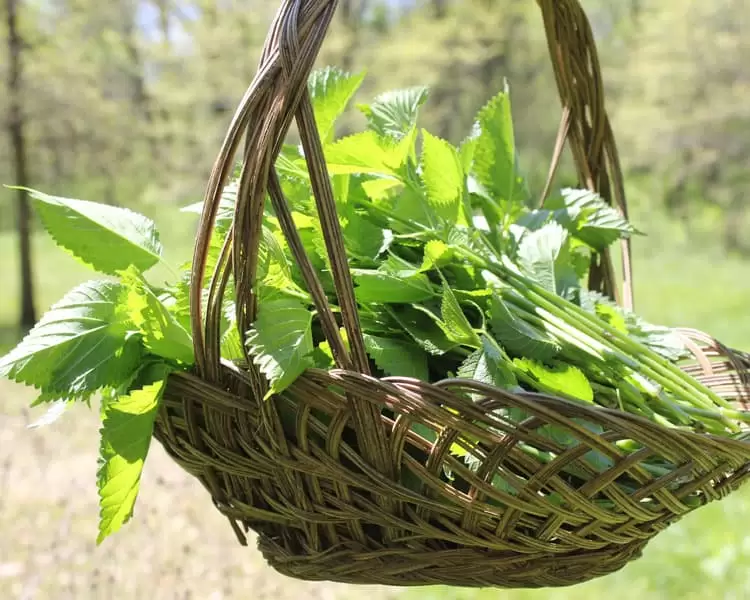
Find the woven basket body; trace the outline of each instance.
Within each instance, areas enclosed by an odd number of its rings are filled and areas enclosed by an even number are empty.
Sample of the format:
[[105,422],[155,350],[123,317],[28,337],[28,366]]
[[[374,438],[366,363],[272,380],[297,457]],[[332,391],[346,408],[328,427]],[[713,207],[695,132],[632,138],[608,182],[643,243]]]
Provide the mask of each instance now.
[[[616,571],[640,554],[652,537],[697,506],[724,496],[739,487],[749,472],[750,444],[664,428],[630,414],[536,394],[512,394],[474,382],[447,380],[433,385],[405,378],[376,379],[370,375],[333,200],[307,90],[307,79],[336,7],[334,0],[284,0],[269,34],[257,74],[236,113],[209,182],[194,258],[191,306],[197,365],[194,373],[171,375],[154,434],[174,460],[203,484],[243,544],[249,531],[256,532],[263,557],[279,572],[301,579],[404,586],[440,584],[476,587],[534,587],[571,585]],[[338,367],[331,371],[309,370],[283,393],[263,401],[268,385],[251,362],[235,365],[220,359],[218,335],[222,296],[230,277],[234,279],[239,331],[246,331],[256,309],[252,284],[257,263],[261,212],[267,193],[309,287]],[[565,140],[571,145],[582,185],[597,191],[625,211],[625,204],[615,146],[604,108],[593,41],[585,16],[575,0],[540,0],[563,107],[559,141],[550,171],[550,181]],[[347,352],[314,270],[300,248],[273,164],[294,117],[300,130],[351,350]],[[747,381],[750,360],[695,332],[685,332],[696,359],[684,369],[720,394],[735,400],[749,399]],[[206,253],[221,193],[244,134],[243,171],[231,233],[212,278],[208,301],[202,298]],[[628,262],[623,297],[615,284],[608,255],[595,267],[591,285],[628,305],[632,302]],[[563,451],[538,432],[547,424],[562,428],[581,442],[574,448]],[[473,471],[448,450],[456,443],[471,446],[482,464]],[[552,462],[539,462],[518,447],[522,444],[559,454]],[[668,475],[656,476],[642,465],[656,455],[671,467]],[[434,445],[412,431],[414,422],[440,434]],[[584,458],[593,452],[607,460],[610,468],[595,471]],[[498,408],[522,409],[523,422],[498,418]],[[644,449],[626,454],[615,443],[631,439]],[[459,487],[445,483],[445,466],[462,479]],[[560,476],[564,468],[575,468],[576,481]],[[592,424],[604,429],[604,435],[590,433]],[[506,487],[492,485],[498,477],[508,482]],[[466,392],[482,400],[466,402]],[[622,491],[626,479],[633,491]]]

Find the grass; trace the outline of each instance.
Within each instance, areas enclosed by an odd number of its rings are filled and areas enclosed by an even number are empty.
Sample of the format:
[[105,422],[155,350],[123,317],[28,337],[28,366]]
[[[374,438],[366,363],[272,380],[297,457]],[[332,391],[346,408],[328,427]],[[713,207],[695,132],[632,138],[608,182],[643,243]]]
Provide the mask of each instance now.
[[[25,427],[40,411],[25,409],[33,395],[24,388],[0,381],[0,531],[0,589],[10,590],[2,597],[58,599],[205,598],[341,598],[367,593],[377,600],[395,592],[381,588],[366,590],[329,584],[307,584],[282,578],[265,566],[257,551],[238,547],[228,526],[219,517],[206,493],[172,463],[157,444],[153,446],[134,520],[99,549],[94,546],[96,527],[96,413],[63,419],[51,427],[29,431]],[[693,513],[652,541],[642,558],[613,575],[572,588],[540,591],[462,590],[439,587],[407,590],[399,596],[404,600],[557,600],[703,598],[721,599],[750,598],[750,536],[746,532],[750,517],[750,488]],[[633,219],[650,237],[636,240],[636,299],[638,311],[653,322],[700,328],[737,347],[750,349],[750,262],[723,256],[717,249],[697,248],[660,217],[642,212]],[[90,273],[41,235],[34,239],[38,308],[42,311]],[[10,235],[0,235],[0,253],[5,259],[4,303],[0,304],[0,346],[14,344],[18,289],[15,241]],[[161,227],[169,263],[175,266],[189,257],[194,227],[194,216],[153,215]],[[153,280],[166,276],[166,271],[154,269]]]

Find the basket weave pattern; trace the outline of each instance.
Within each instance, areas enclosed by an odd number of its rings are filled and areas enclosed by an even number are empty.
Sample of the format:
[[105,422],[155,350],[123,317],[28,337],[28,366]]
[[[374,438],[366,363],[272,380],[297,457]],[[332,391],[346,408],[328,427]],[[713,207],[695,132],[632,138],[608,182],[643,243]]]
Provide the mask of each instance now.
[[[284,0],[268,35],[256,77],[240,103],[212,172],[195,247],[191,307],[197,365],[194,373],[171,375],[154,434],[174,460],[203,484],[243,545],[252,530],[268,563],[282,573],[301,579],[406,586],[436,584],[483,587],[534,587],[571,585],[616,571],[638,555],[652,537],[698,505],[735,491],[748,475],[750,444],[668,429],[633,415],[537,394],[513,394],[475,382],[448,380],[432,384],[405,378],[374,378],[370,373],[331,188],[306,83],[337,5],[334,0]],[[338,368],[328,371],[310,369],[284,392],[263,402],[268,385],[250,359],[241,365],[221,360],[218,342],[223,295],[233,277],[240,333],[247,330],[257,309],[253,286],[258,259],[261,217],[267,193],[314,301]],[[576,0],[537,0],[543,13],[563,107],[560,135],[550,171],[550,182],[565,140],[571,144],[582,184],[626,209],[617,154],[603,103],[594,46],[588,22]],[[338,323],[294,227],[273,163],[294,118],[299,129],[331,263],[341,314]],[[685,369],[724,397],[750,401],[750,357],[728,349],[697,332],[685,331],[695,358]],[[202,297],[208,246],[222,192],[244,134],[243,167],[232,229],[210,281],[208,299]],[[592,285],[614,296],[618,294],[609,257],[604,256]],[[551,424],[579,439],[579,445],[566,451],[538,431]],[[454,443],[464,446],[482,459],[475,472],[448,451]],[[673,467],[669,475],[657,477],[642,466],[654,455]],[[611,468],[596,471],[584,458],[593,451],[611,460]],[[552,462],[536,461],[520,444],[559,454]],[[433,445],[410,429],[416,422],[440,434]],[[626,454],[615,443],[632,439],[644,449]],[[498,416],[501,407],[521,410],[523,421]],[[452,487],[443,476],[446,466],[464,483]],[[624,303],[631,303],[627,262]],[[346,328],[351,351],[346,350],[338,326]],[[623,477],[638,488],[632,493],[623,492]],[[594,435],[586,424],[603,427],[604,435]],[[509,483],[505,488],[491,484],[497,476]],[[561,474],[565,469],[577,472],[575,481]],[[467,403],[467,392],[483,399]]]

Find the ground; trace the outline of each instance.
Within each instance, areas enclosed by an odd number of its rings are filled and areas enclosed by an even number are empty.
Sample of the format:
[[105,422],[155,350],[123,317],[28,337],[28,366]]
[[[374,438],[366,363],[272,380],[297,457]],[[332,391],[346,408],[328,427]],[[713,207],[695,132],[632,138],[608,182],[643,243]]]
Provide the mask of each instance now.
[[[0,417],[0,531],[0,590],[2,599],[107,600],[235,599],[244,598],[280,600],[302,598],[322,600],[351,597],[353,588],[344,585],[298,582],[280,575],[267,566],[254,546],[240,547],[228,523],[214,508],[206,491],[173,463],[157,442],[153,443],[145,471],[135,517],[124,528],[97,548],[97,497],[95,488],[97,412],[81,405],[49,427],[31,430],[27,427],[41,411],[25,409],[32,397],[25,388],[4,382],[0,386],[0,403],[4,408]],[[375,588],[366,592],[371,599],[385,598],[394,592],[386,588]]]

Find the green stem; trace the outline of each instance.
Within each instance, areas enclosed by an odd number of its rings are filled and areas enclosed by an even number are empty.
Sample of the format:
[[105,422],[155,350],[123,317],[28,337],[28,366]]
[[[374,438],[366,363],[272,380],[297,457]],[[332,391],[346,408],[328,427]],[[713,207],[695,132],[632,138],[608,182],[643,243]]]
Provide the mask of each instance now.
[[[686,373],[645,346],[633,340],[606,322],[515,273],[505,265],[491,264],[466,248],[456,248],[457,252],[469,261],[503,279],[521,299],[532,306],[532,310],[545,320],[576,329],[601,345],[607,352],[622,360],[642,376],[647,376],[685,402],[700,410],[722,407],[723,410],[712,413],[732,430],[736,430],[737,426],[727,421],[727,415],[739,415],[742,422],[750,417],[732,409],[730,403],[702,385]],[[639,362],[623,354],[623,352],[638,357]],[[511,294],[505,294],[506,298],[518,299]],[[599,334],[602,330],[606,333],[606,337]]]

